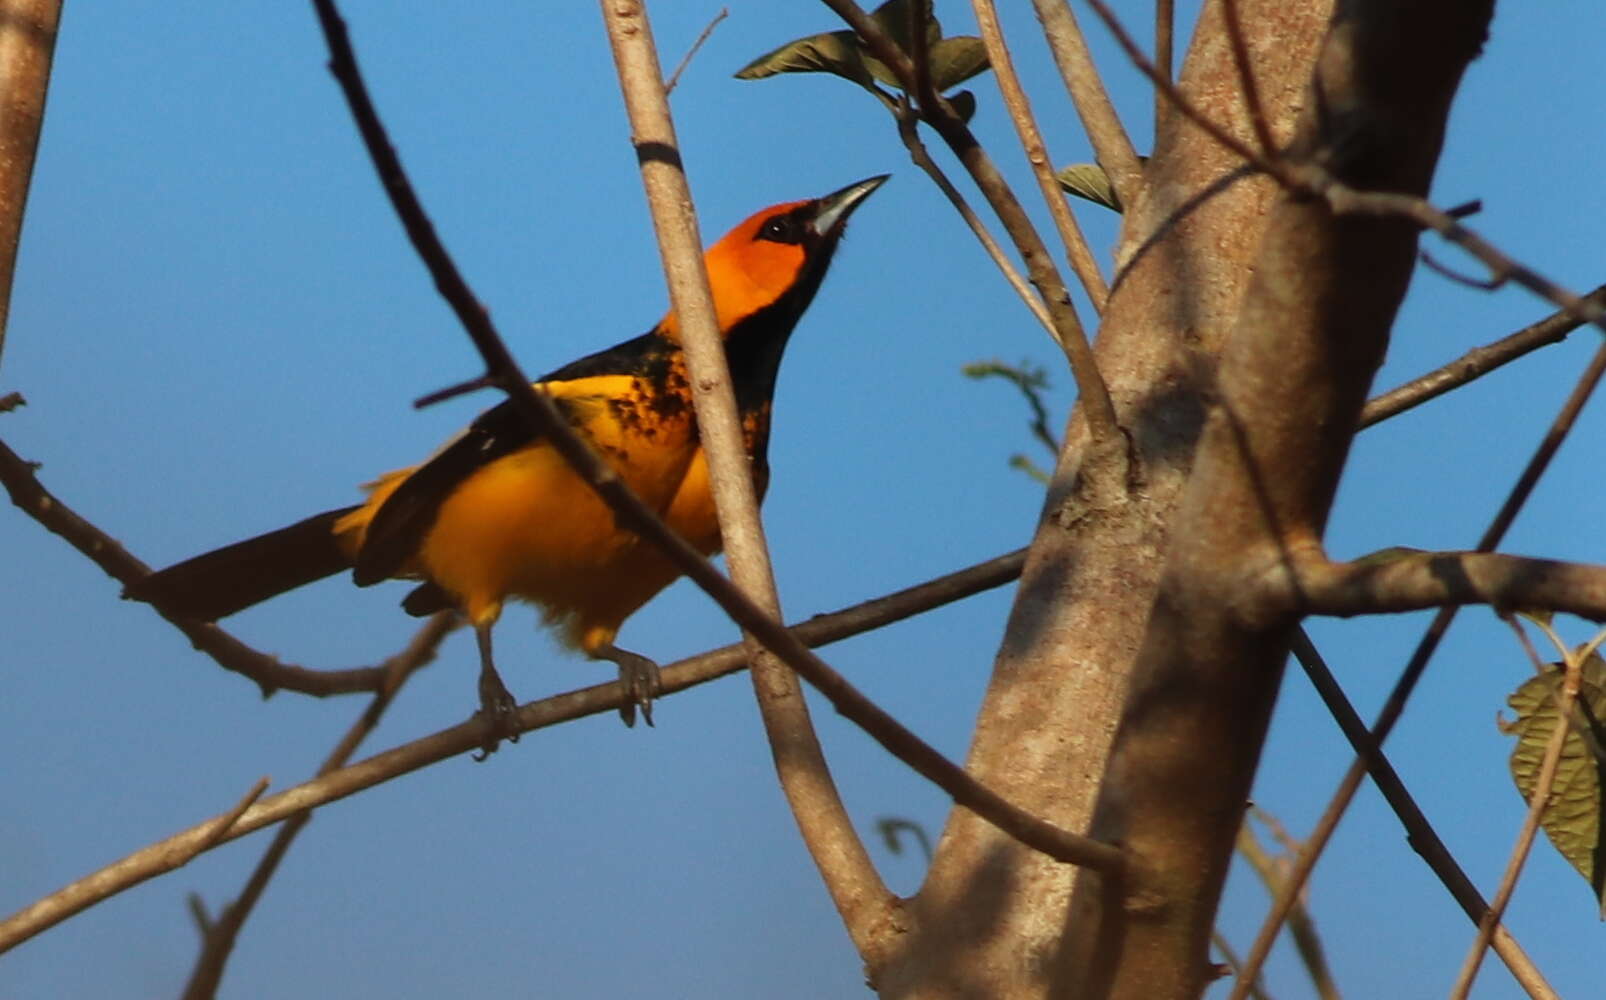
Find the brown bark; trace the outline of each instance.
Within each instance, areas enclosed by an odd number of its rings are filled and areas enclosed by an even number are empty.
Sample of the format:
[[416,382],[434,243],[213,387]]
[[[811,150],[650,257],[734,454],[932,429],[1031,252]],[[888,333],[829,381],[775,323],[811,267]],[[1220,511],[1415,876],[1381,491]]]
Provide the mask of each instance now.
[[[1406,221],[1336,214],[1319,198],[1279,197],[1252,263],[1253,276],[1222,359],[1219,384],[1177,516],[1160,590],[1150,615],[1091,830],[1129,849],[1133,867],[1123,885],[1080,882],[1068,929],[1064,995],[1151,1000],[1197,996],[1210,979],[1207,942],[1300,605],[1294,561],[1317,548],[1358,417],[1414,265],[1417,229]],[[1480,48],[1493,4],[1357,2],[1342,5],[1323,44],[1316,78],[1290,159],[1323,166],[1340,181],[1360,189],[1425,194],[1440,148],[1450,103],[1465,66]]]
[[[974,774],[1009,798],[1070,830],[1086,829],[1126,684],[1159,579],[1168,519],[1183,486],[1203,416],[1204,380],[1224,342],[1249,275],[1245,266],[1275,187],[1267,179],[1236,177],[1237,162],[1178,115],[1165,125],[1140,196],[1128,211],[1115,284],[1097,345],[1097,357],[1140,465],[1125,501],[1084,496],[1077,477],[1087,440],[1079,419],[1073,422],[980,716],[967,764]],[[963,809],[949,818],[925,885],[910,906],[906,946],[874,972],[877,988],[887,997],[1047,996],[1076,870],[1020,846]],[[1272,0],[1242,4],[1267,117],[1283,136],[1290,133],[1329,12],[1320,2],[1295,9]],[[1183,86],[1214,118],[1250,134],[1217,6],[1208,7],[1182,74]]]
[[3,353],[15,263],[24,212],[43,118],[51,64],[61,9],[61,0],[0,0],[0,353]]

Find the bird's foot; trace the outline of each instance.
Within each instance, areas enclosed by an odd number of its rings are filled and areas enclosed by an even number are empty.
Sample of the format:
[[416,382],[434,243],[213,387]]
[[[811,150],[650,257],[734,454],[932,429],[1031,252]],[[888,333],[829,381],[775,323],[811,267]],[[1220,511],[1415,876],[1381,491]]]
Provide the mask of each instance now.
[[616,663],[619,670],[619,680],[627,698],[619,707],[620,716],[628,727],[634,727],[637,708],[648,726],[653,726],[652,709],[654,699],[660,691],[660,669],[657,663],[644,656],[609,645],[597,651],[594,655]]
[[496,671],[482,671],[479,683],[480,707],[474,715],[483,723],[485,732],[482,739],[480,752],[473,755],[475,762],[483,761],[497,750],[501,740],[505,739],[516,744],[519,739],[516,710],[518,704]]

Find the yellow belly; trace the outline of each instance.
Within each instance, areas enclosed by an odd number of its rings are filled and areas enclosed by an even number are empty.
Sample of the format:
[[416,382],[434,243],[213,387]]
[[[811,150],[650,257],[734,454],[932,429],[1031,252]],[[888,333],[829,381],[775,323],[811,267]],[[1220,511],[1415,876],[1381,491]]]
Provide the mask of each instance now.
[[[404,571],[405,576],[428,579],[451,594],[470,621],[483,625],[495,621],[506,598],[524,599],[540,606],[566,642],[589,653],[611,642],[623,621],[681,574],[654,546],[618,526],[612,512],[544,441],[494,460],[459,483],[441,505],[434,524]],[[706,465],[688,412],[643,422],[642,411],[605,406],[585,411],[583,428],[590,442],[644,501],[705,555],[719,551],[718,524],[709,492]],[[414,470],[406,468],[374,482],[366,504],[335,527],[352,552],[360,548],[367,525],[384,501]]]

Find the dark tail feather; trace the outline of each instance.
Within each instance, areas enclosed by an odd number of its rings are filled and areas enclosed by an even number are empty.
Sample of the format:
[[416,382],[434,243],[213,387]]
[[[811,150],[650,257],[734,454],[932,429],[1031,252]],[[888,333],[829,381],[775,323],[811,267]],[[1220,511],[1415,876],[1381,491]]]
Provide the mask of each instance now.
[[350,567],[351,562],[339,546],[333,533],[334,523],[357,508],[349,507],[320,513],[292,525],[203,554],[154,573],[126,588],[124,596],[158,605],[163,611],[205,621],[222,618],[279,594],[323,578]]

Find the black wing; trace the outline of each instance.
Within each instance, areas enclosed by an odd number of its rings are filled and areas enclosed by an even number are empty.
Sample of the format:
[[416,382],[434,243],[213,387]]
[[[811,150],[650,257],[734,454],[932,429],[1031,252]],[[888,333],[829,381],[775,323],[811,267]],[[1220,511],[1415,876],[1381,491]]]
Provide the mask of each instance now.
[[[479,469],[538,440],[528,422],[509,400],[484,412],[465,431],[418,468],[385,500],[369,524],[363,545],[355,560],[353,579],[358,586],[366,586],[397,575],[415,555],[435,521],[441,506],[457,487]],[[542,377],[539,381],[554,382],[600,375],[643,373],[666,361],[673,348],[653,331],[574,362]],[[562,411],[570,408],[563,400],[556,400]]]

